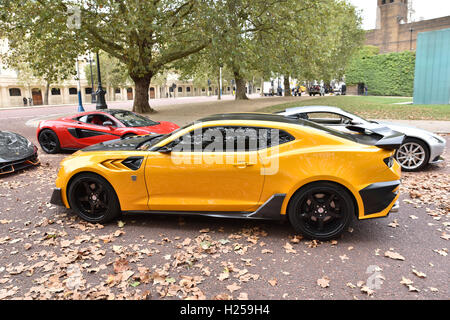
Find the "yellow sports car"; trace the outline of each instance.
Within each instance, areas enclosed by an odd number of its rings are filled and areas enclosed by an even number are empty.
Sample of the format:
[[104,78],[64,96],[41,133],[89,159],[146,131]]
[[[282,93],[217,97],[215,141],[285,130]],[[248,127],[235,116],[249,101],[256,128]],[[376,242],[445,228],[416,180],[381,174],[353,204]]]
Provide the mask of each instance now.
[[346,229],[355,215],[359,220],[386,216],[398,207],[398,192],[400,181],[400,167],[394,158],[395,149],[403,142],[403,135],[388,129],[382,134],[347,134],[304,120],[292,119],[278,115],[255,113],[238,113],[217,115],[202,119],[169,134],[140,136],[108,141],[81,150],[62,160],[51,202],[71,208],[84,220],[103,223],[118,217],[122,213],[140,212],[254,219],[275,219],[288,218],[294,229],[310,239],[327,240],[335,237]]

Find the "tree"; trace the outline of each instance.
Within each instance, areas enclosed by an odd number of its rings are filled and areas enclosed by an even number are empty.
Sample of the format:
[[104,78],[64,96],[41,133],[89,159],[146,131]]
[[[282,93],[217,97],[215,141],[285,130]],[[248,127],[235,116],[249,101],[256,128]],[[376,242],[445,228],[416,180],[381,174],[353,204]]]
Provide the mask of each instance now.
[[[44,104],[48,104],[49,88],[53,84],[66,79],[76,74],[75,63],[77,55],[76,51],[71,50],[69,46],[65,46],[52,34],[39,32],[39,36],[31,36],[31,34],[26,34],[14,33],[8,34],[8,42],[9,50],[1,56],[3,62],[11,68],[17,70],[20,81],[29,83],[32,77],[39,82],[44,82],[46,88],[44,96]],[[5,35],[0,33],[0,37]]]
[[[361,20],[354,7],[342,1],[330,0],[317,1],[311,0],[299,1],[295,0],[281,8],[285,11],[280,12],[280,20],[284,23],[278,23],[277,27],[267,32],[264,37],[257,39],[261,43],[256,47],[265,49],[259,54],[264,62],[261,66],[264,74],[270,77],[273,73],[284,75],[284,88],[289,88],[289,81],[290,77],[309,80],[318,79],[329,80],[342,77],[352,54],[361,46],[364,36],[364,31],[360,28]],[[285,90],[285,95],[290,95],[290,90]]]
[[[113,88],[118,87],[125,86],[131,82],[127,72],[126,66],[121,63],[118,59],[113,57],[105,52],[101,51],[99,54],[101,70],[102,82],[108,86]],[[94,61],[92,67],[92,76],[95,83],[99,82],[98,81],[96,69],[96,61]],[[87,79],[91,79],[91,68],[89,64],[85,64],[84,71]]]
[[[136,91],[133,110],[139,112],[152,112],[149,103],[149,85],[154,76],[172,62],[202,50],[211,43],[207,32],[210,19],[214,14],[215,0],[208,0],[72,0],[25,0],[20,2],[4,0],[0,6],[0,11],[5,12],[1,17],[0,27],[5,28],[7,34],[13,33],[28,34],[33,37],[42,32],[50,34],[54,31],[65,36],[57,39],[64,43],[72,39],[67,33],[73,30],[74,43],[92,51],[101,50],[116,58],[126,66],[129,75],[135,84]],[[72,30],[68,30],[68,21],[81,20]]]

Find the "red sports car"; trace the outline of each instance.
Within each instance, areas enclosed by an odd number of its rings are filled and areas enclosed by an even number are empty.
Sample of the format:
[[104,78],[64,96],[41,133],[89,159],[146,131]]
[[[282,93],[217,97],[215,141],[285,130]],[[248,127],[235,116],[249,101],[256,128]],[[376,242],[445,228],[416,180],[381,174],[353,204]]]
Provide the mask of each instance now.
[[40,122],[37,131],[37,138],[42,148],[45,152],[54,154],[64,150],[77,150],[98,143],[110,140],[136,135],[144,135],[152,133],[163,134],[169,133],[180,127],[175,124],[170,122],[155,122],[145,117],[130,111],[117,109],[106,109],[106,110],[87,112],[82,113],[72,116],[64,117],[54,120],[45,120]]

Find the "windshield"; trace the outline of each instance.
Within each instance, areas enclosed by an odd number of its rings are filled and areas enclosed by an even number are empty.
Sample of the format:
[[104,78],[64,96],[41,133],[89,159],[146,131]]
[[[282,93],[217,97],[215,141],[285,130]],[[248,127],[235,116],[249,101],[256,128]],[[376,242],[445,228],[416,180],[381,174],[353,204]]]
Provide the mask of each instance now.
[[117,111],[112,114],[113,116],[127,127],[138,127],[153,126],[159,124],[159,123],[151,120],[143,116],[137,114],[130,111]]

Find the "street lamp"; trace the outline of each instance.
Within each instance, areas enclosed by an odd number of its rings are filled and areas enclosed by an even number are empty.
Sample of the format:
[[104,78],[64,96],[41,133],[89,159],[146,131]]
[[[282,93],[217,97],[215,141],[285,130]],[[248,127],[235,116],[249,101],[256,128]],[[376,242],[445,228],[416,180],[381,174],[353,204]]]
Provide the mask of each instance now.
[[92,64],[93,60],[92,57],[92,53],[89,53],[89,56],[88,61],[90,65],[90,69],[91,85],[91,103],[95,103],[96,101],[96,95],[94,91],[94,84],[93,75]]
[[412,52],[413,48],[413,43],[412,45],[413,41],[413,33],[414,29],[412,27],[409,29],[410,33],[410,49]]
[[83,107],[82,103],[81,88],[80,78],[79,63],[78,56],[76,60],[77,78],[77,86],[78,104],[78,112],[84,112],[85,110]]
[[96,92],[97,99],[96,104],[96,109],[107,109],[107,105],[105,100],[105,96],[106,92],[102,87],[101,80],[100,63],[98,50],[96,54],[97,62],[97,66],[98,84],[98,88]]
[[172,87],[173,94],[174,98],[176,97],[175,94],[175,90],[177,86],[174,82],[171,87]]

